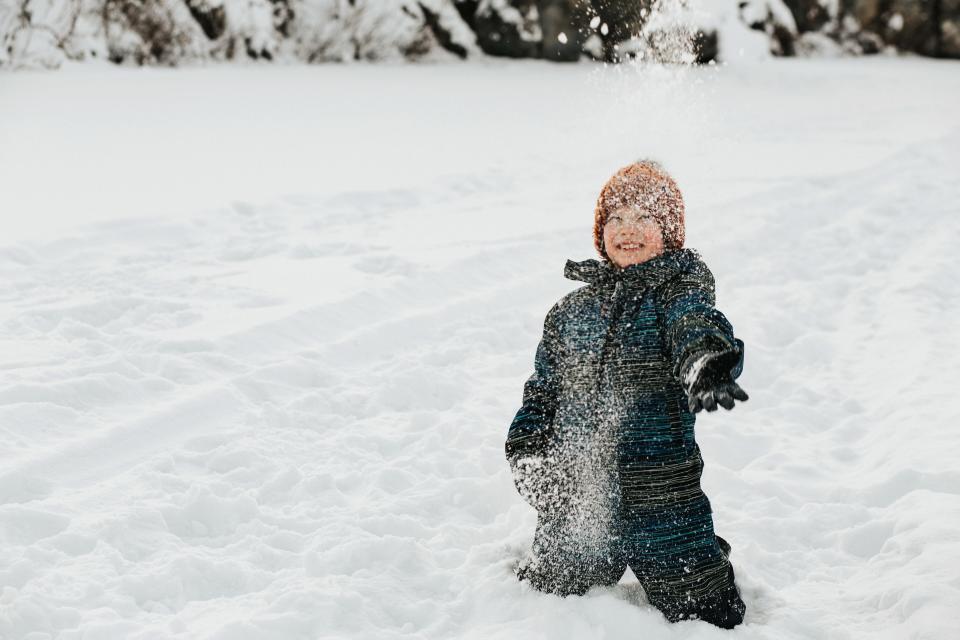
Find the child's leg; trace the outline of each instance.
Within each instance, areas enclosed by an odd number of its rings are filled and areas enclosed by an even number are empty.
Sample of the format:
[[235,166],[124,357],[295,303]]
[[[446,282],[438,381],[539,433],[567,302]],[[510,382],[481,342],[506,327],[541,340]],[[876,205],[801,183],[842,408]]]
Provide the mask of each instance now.
[[[643,585],[650,603],[659,609],[672,621],[696,617],[728,629],[742,622],[745,607],[735,584],[733,570],[728,560],[731,546],[714,532],[711,506],[708,499],[699,489],[698,468],[694,476],[695,488],[681,495],[686,499],[669,504],[671,500],[650,500],[652,507],[641,505],[625,514],[625,546],[630,566]],[[658,498],[657,494],[650,492],[651,498]]]
[[712,530],[699,540],[686,539],[684,544],[654,555],[647,554],[630,560],[630,565],[643,585],[650,603],[661,611],[672,622],[687,619],[701,619],[723,628],[732,628],[742,622],[746,608],[736,586],[733,568],[727,559],[729,545],[724,549],[720,543],[721,539],[713,535]]
[[574,530],[564,518],[551,518],[540,515],[534,539],[532,557],[517,570],[518,579],[526,581],[538,590],[563,596],[584,594],[593,586],[617,584],[626,569],[626,558],[623,553],[619,535],[616,531],[590,531]]
[[[695,594],[699,585],[697,581],[673,581],[657,579],[648,580],[644,585],[650,603],[657,608],[672,622],[688,619],[699,619],[729,630],[743,622],[745,607],[735,583],[735,575],[732,567],[728,562],[722,580],[722,585],[707,593]],[[689,582],[692,589],[687,592],[684,588],[683,582]]]

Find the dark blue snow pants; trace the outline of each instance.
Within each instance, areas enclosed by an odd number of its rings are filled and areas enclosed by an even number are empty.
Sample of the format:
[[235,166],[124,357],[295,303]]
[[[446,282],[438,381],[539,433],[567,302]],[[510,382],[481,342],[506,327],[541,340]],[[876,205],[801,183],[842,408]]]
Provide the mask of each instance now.
[[[623,501],[605,534],[584,537],[565,514],[540,513],[531,560],[518,570],[518,576],[539,590],[560,595],[582,595],[593,586],[617,584],[628,565],[644,587],[649,602],[673,622],[685,619],[697,618],[724,628],[732,628],[743,621],[745,607],[735,583],[734,571],[728,559],[729,545],[714,533],[711,507],[699,484],[699,473],[703,463],[697,455],[686,471],[680,466],[644,473],[643,482],[647,487],[657,485],[660,481],[671,482],[672,491],[658,501],[656,492],[644,492],[649,499]],[[677,482],[677,474],[690,476],[690,483]]]

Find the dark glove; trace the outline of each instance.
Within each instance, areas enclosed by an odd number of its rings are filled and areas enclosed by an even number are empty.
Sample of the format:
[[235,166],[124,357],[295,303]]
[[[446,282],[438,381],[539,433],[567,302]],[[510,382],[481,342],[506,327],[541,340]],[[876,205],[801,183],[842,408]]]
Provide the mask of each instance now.
[[734,380],[732,372],[740,360],[740,354],[734,350],[720,353],[707,353],[696,358],[686,367],[681,379],[687,392],[689,411],[694,414],[705,408],[709,411],[715,411],[718,404],[728,410],[734,408],[734,400],[747,401],[749,396]]
[[526,502],[535,508],[539,508],[542,504],[546,487],[546,472],[544,458],[537,456],[525,456],[510,461],[516,488]]

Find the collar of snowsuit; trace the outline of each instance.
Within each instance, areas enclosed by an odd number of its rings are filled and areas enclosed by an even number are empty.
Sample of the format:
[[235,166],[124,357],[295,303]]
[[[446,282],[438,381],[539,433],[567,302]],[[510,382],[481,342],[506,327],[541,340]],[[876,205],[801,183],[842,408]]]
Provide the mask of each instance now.
[[581,281],[605,288],[609,287],[614,288],[618,282],[627,287],[639,289],[655,288],[680,273],[687,272],[696,272],[704,267],[701,257],[695,249],[683,248],[665,252],[644,262],[621,268],[606,260],[590,259],[578,262],[571,260],[567,260],[564,271],[565,277],[572,280]]

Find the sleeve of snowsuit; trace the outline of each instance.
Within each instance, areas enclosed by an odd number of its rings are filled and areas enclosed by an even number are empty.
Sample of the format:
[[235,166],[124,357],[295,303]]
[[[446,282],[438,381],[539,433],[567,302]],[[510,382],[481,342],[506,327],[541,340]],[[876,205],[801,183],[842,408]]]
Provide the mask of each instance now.
[[558,384],[559,334],[556,326],[555,307],[547,314],[544,324],[543,335],[536,351],[533,373],[524,385],[522,404],[509,428],[505,446],[506,457],[512,463],[522,457],[542,455],[551,435],[551,427],[557,408]]
[[663,285],[662,295],[665,341],[673,367],[673,375],[679,378],[682,372],[698,358],[708,353],[722,353],[733,351],[739,356],[738,361],[731,373],[734,379],[741,375],[743,364],[744,343],[734,336],[732,326],[725,316],[715,308],[715,283],[713,275],[702,262],[697,268],[680,274]]

